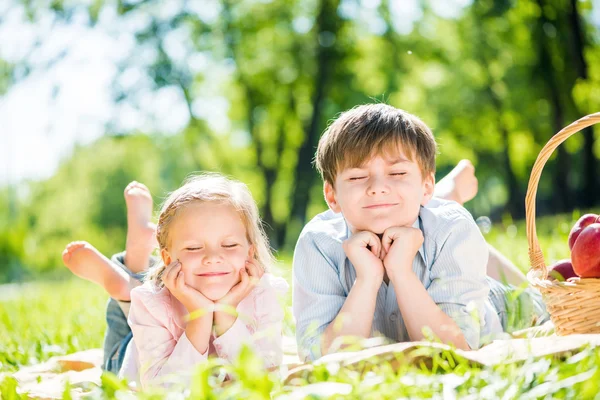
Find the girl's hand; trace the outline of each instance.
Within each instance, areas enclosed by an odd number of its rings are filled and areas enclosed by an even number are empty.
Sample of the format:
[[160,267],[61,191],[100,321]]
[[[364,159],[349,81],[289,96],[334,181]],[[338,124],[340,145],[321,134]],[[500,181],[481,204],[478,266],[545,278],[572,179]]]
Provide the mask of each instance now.
[[240,269],[240,282],[233,286],[225,296],[214,303],[217,305],[231,307],[235,309],[240,302],[256,287],[264,273],[264,271],[258,266],[254,260],[247,260],[245,266],[246,267]]
[[177,260],[166,267],[162,279],[164,284],[173,296],[175,296],[186,308],[190,314],[202,309],[206,309],[211,311],[214,307],[214,303],[197,290],[186,284],[181,262]]

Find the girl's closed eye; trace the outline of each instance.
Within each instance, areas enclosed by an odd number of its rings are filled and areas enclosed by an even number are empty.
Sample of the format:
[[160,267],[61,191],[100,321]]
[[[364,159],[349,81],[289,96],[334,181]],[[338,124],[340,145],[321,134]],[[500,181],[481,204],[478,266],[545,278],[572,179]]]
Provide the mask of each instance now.
[[185,250],[190,251],[197,251],[202,249],[202,247],[196,246],[198,247],[194,246],[190,246],[192,247],[186,247]]
[[240,245],[236,243],[230,243],[228,244],[223,244],[222,246],[226,248],[234,248]]
[[396,176],[403,176],[407,174],[406,172],[393,172],[389,175]]

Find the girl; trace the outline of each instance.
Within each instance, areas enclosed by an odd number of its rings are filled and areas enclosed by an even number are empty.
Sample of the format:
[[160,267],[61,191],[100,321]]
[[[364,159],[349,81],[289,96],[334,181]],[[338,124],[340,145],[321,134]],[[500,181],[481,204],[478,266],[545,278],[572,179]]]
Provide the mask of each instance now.
[[[109,326],[105,348],[106,369],[145,385],[164,382],[164,377],[171,374],[189,375],[195,365],[204,361],[211,354],[227,360],[234,360],[243,344],[247,344],[262,356],[266,367],[277,367],[282,361],[282,347],[281,342],[283,313],[277,299],[288,290],[286,281],[266,273],[273,261],[258,215],[257,206],[245,185],[216,174],[204,174],[192,178],[168,197],[161,210],[156,231],[161,260],[146,273],[145,284],[130,291],[131,304],[128,320],[131,332],[122,329],[112,329],[120,316],[114,306],[107,311]],[[83,265],[82,256],[96,254],[97,269],[105,271],[96,274],[109,276],[108,269],[119,283],[111,296],[121,300],[127,300],[127,290],[139,276],[121,264],[120,272],[87,243],[67,246],[65,263],[77,274],[91,280],[90,259],[86,259],[86,268],[76,268]],[[134,254],[116,257],[115,261],[142,260],[141,249]],[[146,248],[128,235],[127,250]],[[137,190],[148,190],[136,183]],[[124,311],[120,323],[123,319],[128,307],[122,307]]]

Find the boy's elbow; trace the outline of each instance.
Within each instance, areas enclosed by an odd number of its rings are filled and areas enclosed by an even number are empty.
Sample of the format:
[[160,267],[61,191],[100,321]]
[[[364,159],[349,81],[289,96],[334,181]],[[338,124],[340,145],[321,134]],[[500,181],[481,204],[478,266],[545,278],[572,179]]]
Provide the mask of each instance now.
[[473,335],[471,331],[470,337],[471,340],[467,340],[467,335],[470,333],[468,328],[466,334],[460,326],[455,326],[455,328],[440,334],[439,339],[444,343],[457,349],[465,351],[476,350],[479,342],[478,337]]
[[452,345],[456,347],[456,348],[464,351],[477,350],[477,345],[478,344],[474,343],[474,347],[471,347],[471,346],[467,340],[465,335],[462,332],[456,336],[450,343]]
[[456,346],[456,348],[465,351],[469,351],[473,350],[466,340],[465,341],[463,337],[463,340],[459,342]]

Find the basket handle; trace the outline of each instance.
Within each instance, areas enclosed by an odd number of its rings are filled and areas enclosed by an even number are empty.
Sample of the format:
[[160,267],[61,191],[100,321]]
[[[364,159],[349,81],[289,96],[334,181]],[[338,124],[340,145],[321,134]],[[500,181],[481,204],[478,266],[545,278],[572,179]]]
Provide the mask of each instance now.
[[569,137],[587,127],[600,122],[600,111],[586,116],[574,122],[555,134],[543,148],[538,156],[532,169],[528,185],[525,202],[526,220],[526,232],[528,241],[531,270],[535,274],[532,278],[536,278],[547,279],[547,270],[543,254],[540,248],[536,230],[535,220],[536,212],[536,195],[539,181],[543,168],[555,149]]

